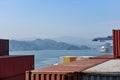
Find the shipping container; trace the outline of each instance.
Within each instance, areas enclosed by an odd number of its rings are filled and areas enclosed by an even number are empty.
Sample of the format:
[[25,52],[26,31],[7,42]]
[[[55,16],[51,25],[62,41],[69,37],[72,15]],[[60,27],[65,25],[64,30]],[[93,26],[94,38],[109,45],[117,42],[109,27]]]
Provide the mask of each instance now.
[[25,71],[29,70],[33,70],[34,68],[34,56],[32,55],[27,55],[19,56],[15,56],[9,55],[11,56],[0,56],[0,80],[25,80]]
[[94,56],[61,56],[60,58],[59,56],[57,63],[60,64],[67,63],[79,60],[84,59],[88,59]]
[[95,66],[90,68],[83,71],[82,72],[84,73],[83,78],[83,80],[120,80],[120,59],[113,59],[111,60],[110,60]]
[[95,66],[90,68],[83,71],[82,72],[84,73],[83,78],[83,80],[120,80],[120,59],[113,59],[111,60],[110,60]]
[[0,39],[0,56],[7,55],[9,55],[9,40],[5,39]]
[[100,72],[104,73],[102,72],[111,72],[113,73],[117,72],[115,73],[120,72],[120,59],[112,59],[110,60],[105,62],[93,67],[86,70],[83,72],[90,73],[88,72],[92,73],[90,72],[94,73],[95,72],[96,73],[97,72],[101,73]]
[[80,72],[81,72],[86,69],[87,69],[96,65],[104,62],[110,60],[108,59],[83,59],[81,60],[80,60],[68,63],[62,64],[57,65],[48,67],[35,70],[27,71],[26,72],[26,80],[81,80]]
[[120,80],[120,73],[85,73],[82,75],[82,79],[80,80]]
[[120,30],[113,30],[113,49],[114,57],[116,58],[120,58]]

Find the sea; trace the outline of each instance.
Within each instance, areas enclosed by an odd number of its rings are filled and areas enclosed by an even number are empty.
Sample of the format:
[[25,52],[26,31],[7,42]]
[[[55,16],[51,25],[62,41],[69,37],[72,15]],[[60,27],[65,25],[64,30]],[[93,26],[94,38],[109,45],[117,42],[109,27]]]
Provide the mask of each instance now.
[[34,59],[35,63],[34,66],[35,64],[35,69],[42,68],[46,67],[51,66],[56,63],[57,63],[59,57],[64,56],[95,56],[107,54],[112,54],[110,53],[101,53],[97,50],[95,49],[91,49],[93,50],[45,50],[31,51],[10,51],[10,55],[34,55],[35,57],[35,61]]

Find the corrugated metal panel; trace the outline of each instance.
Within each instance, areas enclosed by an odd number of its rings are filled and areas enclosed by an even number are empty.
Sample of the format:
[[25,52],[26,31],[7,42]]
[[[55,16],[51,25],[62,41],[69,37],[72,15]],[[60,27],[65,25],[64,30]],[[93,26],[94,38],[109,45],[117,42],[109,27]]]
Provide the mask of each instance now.
[[104,74],[106,73],[88,73],[90,74],[87,73],[85,74],[84,74],[82,78],[84,78],[81,80],[120,80],[120,73],[116,74],[112,73],[113,74],[109,73]]
[[120,57],[120,30],[113,30],[113,49],[114,57],[116,58]]
[[[33,73],[35,72],[31,73],[28,71],[26,73],[26,80],[83,80],[82,75],[81,77],[81,73],[77,72],[73,73],[57,73],[59,74],[50,73],[48,74],[44,73],[38,74],[40,73]],[[32,77],[28,76],[31,75],[32,75]]]
[[110,59],[83,59],[85,60],[81,60],[68,63],[64,64],[56,65],[57,66],[52,66],[45,68],[35,70],[29,71],[26,72],[26,80],[81,80],[80,78],[82,77],[79,75],[79,71],[80,72],[86,69],[101,63],[106,61]]
[[0,59],[0,80],[2,79],[3,80],[7,80],[5,79],[10,80],[8,79],[12,80],[11,79],[15,80],[19,80],[15,78],[18,78],[19,76],[21,80],[25,80],[25,77],[20,77],[25,75],[25,71],[29,70],[33,70],[34,68],[34,56],[32,55],[28,55],[26,56],[1,56]]
[[9,55],[9,40],[1,39],[0,40],[0,56],[7,55]]
[[16,75],[4,78],[0,78],[0,80],[25,80],[25,74],[19,74],[17,75]]
[[[25,79],[27,80],[120,80],[120,74],[119,76],[120,73],[115,75],[111,74],[91,74],[93,73],[89,74],[85,74],[77,72],[75,73],[61,74],[56,74],[50,73],[52,74],[41,74],[31,73],[32,75],[32,77],[27,76],[30,77]],[[29,72],[26,72],[26,74],[29,74]]]
[[116,38],[117,40],[117,36],[116,32],[118,31],[114,30],[113,31],[113,49],[114,57],[117,57],[117,43]]

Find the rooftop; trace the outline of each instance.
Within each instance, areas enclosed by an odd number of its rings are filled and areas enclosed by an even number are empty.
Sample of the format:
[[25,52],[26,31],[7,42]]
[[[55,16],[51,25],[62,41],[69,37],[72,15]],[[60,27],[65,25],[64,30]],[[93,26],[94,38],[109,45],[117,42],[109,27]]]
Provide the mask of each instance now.
[[86,69],[94,66],[109,60],[110,59],[82,59],[84,60],[80,60],[69,63],[57,65],[44,68],[31,71],[34,72],[38,72],[45,73],[43,72],[47,73],[45,72],[54,73],[52,72],[57,73],[63,73],[76,72],[80,72]]
[[120,59],[114,59],[110,60],[95,66],[88,69],[82,72],[89,73],[93,73],[96,72],[94,73],[99,72],[111,72],[116,73],[120,72]]

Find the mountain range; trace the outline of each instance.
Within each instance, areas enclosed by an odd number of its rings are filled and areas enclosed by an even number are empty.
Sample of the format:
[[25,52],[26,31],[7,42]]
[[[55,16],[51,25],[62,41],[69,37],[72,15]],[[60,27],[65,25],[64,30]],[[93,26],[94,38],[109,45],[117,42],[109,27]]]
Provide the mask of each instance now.
[[70,44],[63,42],[59,41],[61,42],[54,41],[56,40],[46,39],[34,39],[36,40],[27,41],[23,40],[25,41],[20,40],[22,41],[16,40],[10,40],[9,44],[10,42],[9,46],[11,51],[26,50],[78,50],[87,49],[91,49],[89,47],[84,45],[78,46]]

